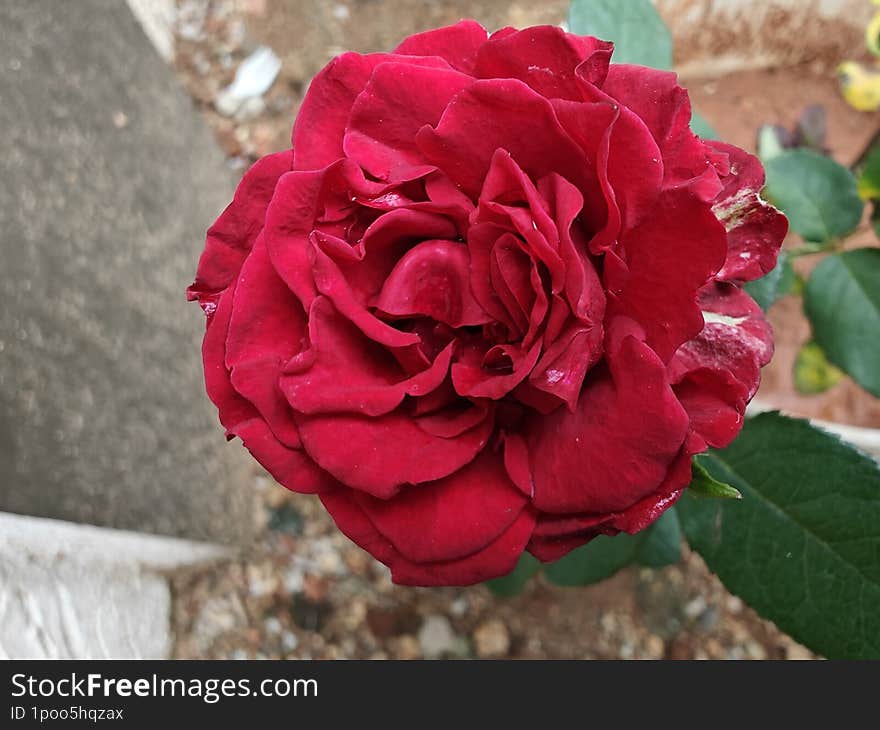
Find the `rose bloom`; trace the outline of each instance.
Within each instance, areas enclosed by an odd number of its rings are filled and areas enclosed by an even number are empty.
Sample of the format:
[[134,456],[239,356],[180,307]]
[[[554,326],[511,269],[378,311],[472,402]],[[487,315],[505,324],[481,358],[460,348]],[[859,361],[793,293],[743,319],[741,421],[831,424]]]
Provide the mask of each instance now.
[[551,562],[596,536],[643,530],[673,504],[690,481],[692,455],[733,440],[773,350],[770,327],[741,284],[770,272],[787,229],[785,217],[758,197],[765,178],[758,159],[731,145],[699,139],[690,131],[691,103],[672,73],[610,62],[613,44],[548,26],[488,33],[474,21],[464,23],[412,36],[391,53],[343,54],[321,71],[308,89],[293,129],[292,149],[263,158],[246,173],[231,204],[210,229],[190,295],[208,314],[203,350],[207,390],[231,439],[236,435],[274,478],[292,491],[317,494],[341,530],[391,569],[394,582],[417,585],[463,585],[505,575],[524,551]]

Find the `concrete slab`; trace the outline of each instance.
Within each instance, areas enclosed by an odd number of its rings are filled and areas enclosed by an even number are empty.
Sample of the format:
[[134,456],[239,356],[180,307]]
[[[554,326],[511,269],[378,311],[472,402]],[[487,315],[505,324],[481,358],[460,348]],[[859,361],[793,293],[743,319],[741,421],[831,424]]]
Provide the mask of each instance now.
[[0,510],[222,542],[245,539],[254,524],[250,491],[240,475],[246,460],[240,446],[226,446],[213,409],[204,395],[199,359],[202,313],[184,302],[184,288],[191,280],[205,229],[230,198],[234,182],[200,116],[177,85],[125,3],[106,0],[0,2],[0,221]]
[[170,624],[171,593],[164,572],[223,557],[224,552],[217,547],[178,539],[150,536],[51,520],[0,514],[0,659],[129,658],[167,658],[173,645]]

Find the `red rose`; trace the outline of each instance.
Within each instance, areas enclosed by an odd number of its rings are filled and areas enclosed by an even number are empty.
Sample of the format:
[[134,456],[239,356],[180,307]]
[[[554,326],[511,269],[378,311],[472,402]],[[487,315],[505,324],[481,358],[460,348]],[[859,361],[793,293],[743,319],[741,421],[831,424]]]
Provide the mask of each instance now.
[[409,37],[392,54],[340,55],[313,80],[293,129],[293,150],[266,157],[245,174],[233,201],[211,228],[191,294],[209,315],[203,351],[207,389],[231,438],[236,435],[280,483],[295,491],[317,493],[343,532],[391,568],[395,582],[422,585],[467,584],[506,574],[524,550],[552,561],[597,535],[641,531],[674,503],[689,481],[691,455],[734,439],[772,349],[770,327],[740,285],[771,270],[788,223],[759,197],[764,173],[757,159],[730,145],[700,140],[689,131],[690,101],[673,74],[631,65],[609,65],[612,44],[546,27],[488,33],[473,21]]

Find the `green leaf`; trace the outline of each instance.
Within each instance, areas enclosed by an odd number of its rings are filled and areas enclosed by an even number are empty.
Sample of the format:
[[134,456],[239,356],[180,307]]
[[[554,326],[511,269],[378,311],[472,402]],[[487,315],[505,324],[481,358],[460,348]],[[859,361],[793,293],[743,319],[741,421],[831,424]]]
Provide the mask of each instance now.
[[759,279],[745,283],[744,288],[748,293],[764,311],[768,310],[773,303],[786,294],[790,293],[795,282],[795,273],[791,265],[791,260],[784,251],[779,254],[776,266],[764,276]]
[[880,199],[880,144],[875,144],[864,159],[857,173],[857,188],[860,195],[864,200]]
[[714,129],[702,116],[693,111],[690,126],[693,133],[702,138],[711,140],[718,139],[717,133]]
[[728,449],[713,452],[702,460],[713,477],[732,484],[743,493],[743,500],[704,500],[684,495],[677,505],[687,540],[728,588],[788,634],[815,651],[832,658],[880,658],[880,468],[877,463],[805,421],[783,417],[777,413],[764,413],[748,420],[741,434]]
[[791,228],[800,234],[805,240],[813,242],[826,242],[849,234],[859,223],[864,205],[858,194],[855,179],[850,171],[829,158],[803,149],[782,152],[766,162],[767,185],[764,194],[789,217]]
[[570,7],[569,24],[571,32],[580,35],[588,35],[614,42],[615,46],[612,59],[616,63],[638,64],[660,69],[670,69],[672,65],[672,39],[669,31],[650,0],[628,0],[624,2],[617,0],[574,0]]
[[623,533],[613,537],[601,535],[593,539],[587,544],[572,551],[557,561],[544,568],[545,575],[553,583],[563,586],[575,586],[588,585],[606,579],[635,560],[639,541],[639,537]]
[[701,497],[731,499],[741,499],[742,496],[740,492],[729,484],[715,479],[700,462],[698,457],[693,460],[692,465],[692,479],[688,489],[689,493]]
[[674,506],[665,511],[657,521],[642,533],[641,541],[636,552],[635,559],[639,564],[647,567],[658,568],[678,563],[681,559],[681,551],[682,535],[679,520]]
[[514,569],[508,575],[487,581],[486,584],[493,593],[501,597],[511,597],[520,593],[532,577],[539,571],[541,564],[538,560],[528,553],[523,553]]
[[865,39],[868,50],[876,57],[880,57],[880,13],[875,13],[868,25],[865,32]]
[[827,355],[829,360],[843,370],[873,395],[880,397],[880,249],[862,248],[827,257],[816,267],[806,284],[804,302],[806,313],[811,323],[814,339]]
[[812,341],[805,344],[798,353],[794,365],[794,384],[798,391],[804,394],[815,394],[824,392],[838,383],[843,376],[843,372],[830,363],[821,347]]
[[553,583],[563,586],[580,586],[596,583],[609,577],[628,565],[636,563],[650,567],[660,567],[680,561],[680,550],[681,536],[678,519],[674,508],[670,508],[650,527],[635,535],[621,533],[613,537],[601,535],[544,568],[545,575]]

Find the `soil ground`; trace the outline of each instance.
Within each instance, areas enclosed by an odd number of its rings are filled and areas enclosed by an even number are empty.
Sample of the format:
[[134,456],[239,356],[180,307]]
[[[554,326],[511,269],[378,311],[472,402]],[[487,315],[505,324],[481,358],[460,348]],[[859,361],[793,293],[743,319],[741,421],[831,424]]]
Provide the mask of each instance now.
[[[596,658],[812,658],[812,654],[760,618],[722,587],[697,556],[689,553],[681,564],[661,570],[627,569],[598,585],[580,589],[559,589],[537,579],[516,599],[497,599],[483,585],[464,589],[413,589],[391,585],[387,570],[345,539],[314,499],[285,492],[255,466],[254,487],[260,497],[262,532],[245,557],[210,570],[175,576],[175,623],[178,657],[405,658],[435,657]],[[177,67],[180,78],[205,113],[232,167],[242,170],[259,156],[287,147],[290,127],[309,78],[337,53],[347,49],[366,51],[391,48],[408,33],[457,20],[466,14],[491,27],[561,22],[568,2],[521,3],[505,0],[418,2],[411,0],[226,0],[180,0]],[[716,79],[687,79],[694,105],[727,140],[753,151],[757,126],[763,123],[792,124],[807,103],[822,103],[828,112],[829,146],[839,161],[851,162],[879,127],[877,117],[851,111],[841,100],[829,66],[818,62],[791,69],[736,73]],[[789,296],[773,307],[770,316],[777,333],[777,358],[765,372],[760,398],[804,415],[880,427],[880,405],[848,380],[823,395],[806,398],[795,393],[790,374],[795,353],[810,333],[797,299]],[[271,46],[284,62],[280,76],[266,96],[266,109],[249,119],[222,118],[212,106],[218,91],[230,82],[240,61],[260,42]]]

